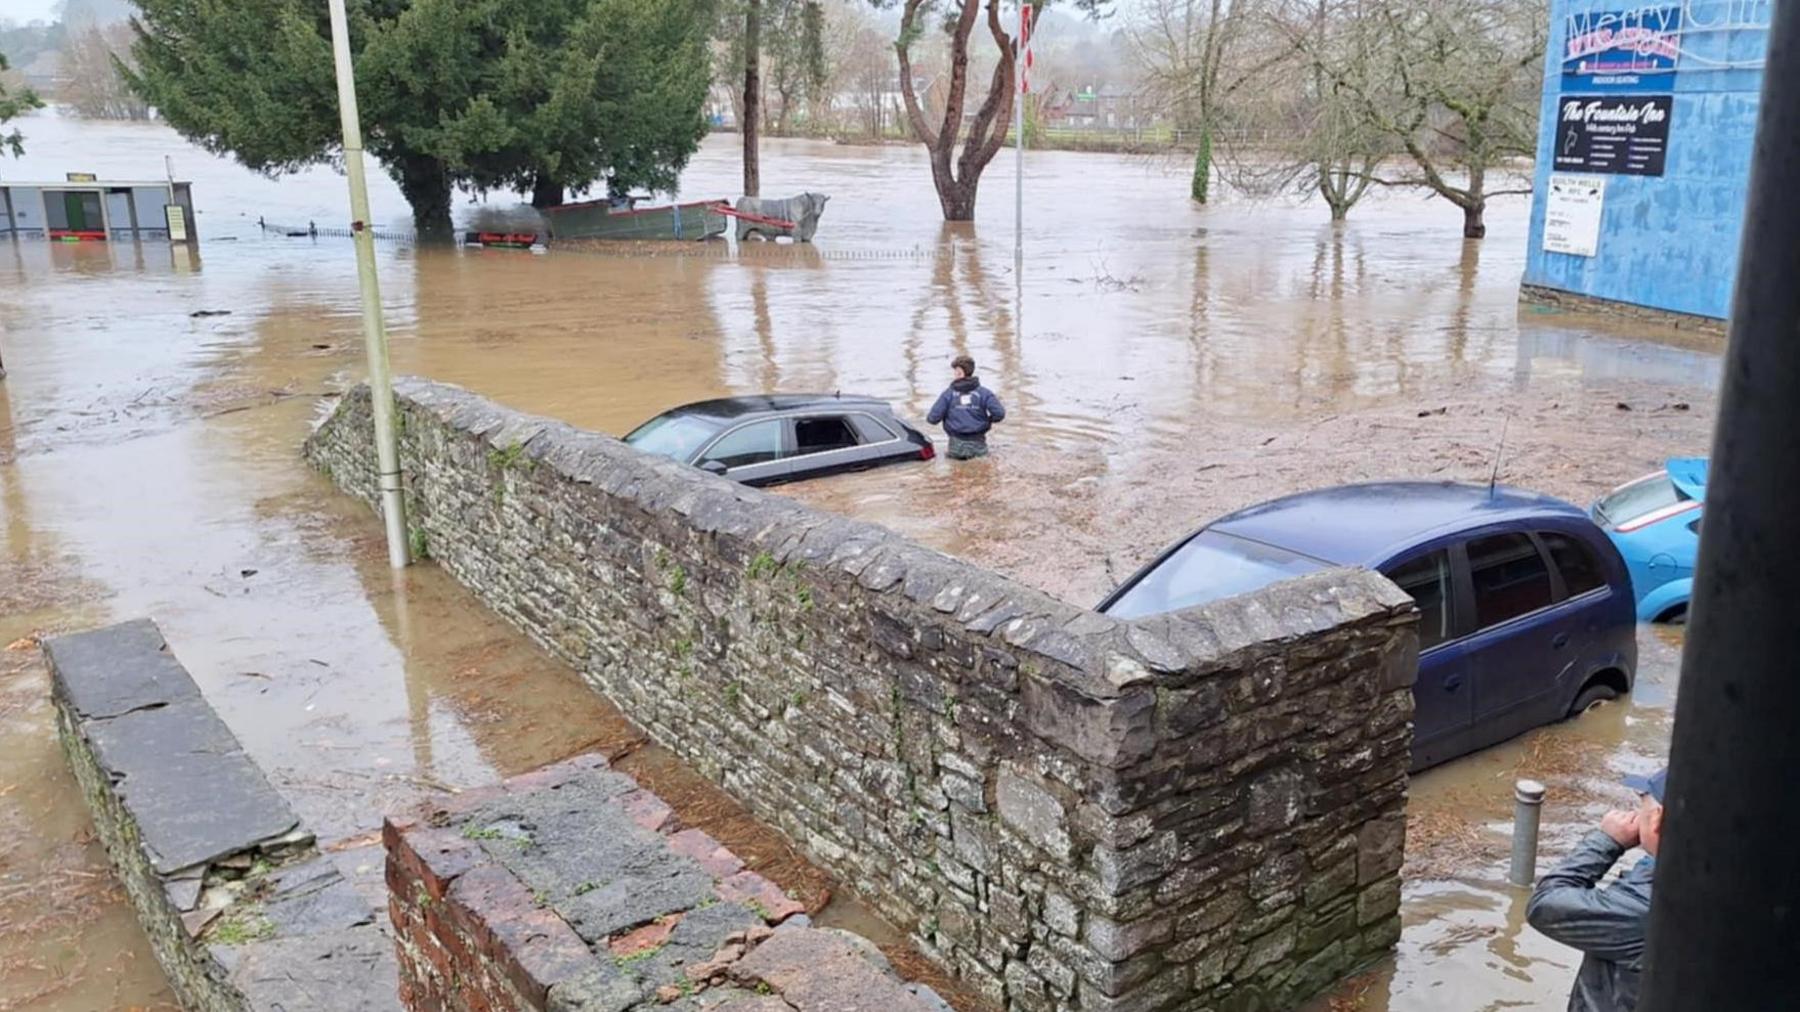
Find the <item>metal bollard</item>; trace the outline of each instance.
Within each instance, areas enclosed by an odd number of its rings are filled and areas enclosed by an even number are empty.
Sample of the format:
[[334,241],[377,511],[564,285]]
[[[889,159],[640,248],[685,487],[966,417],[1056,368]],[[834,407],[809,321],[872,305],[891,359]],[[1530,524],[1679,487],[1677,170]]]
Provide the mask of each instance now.
[[1515,783],[1515,808],[1509,881],[1515,886],[1530,887],[1534,884],[1541,808],[1547,790],[1543,784],[1533,780],[1520,780]]

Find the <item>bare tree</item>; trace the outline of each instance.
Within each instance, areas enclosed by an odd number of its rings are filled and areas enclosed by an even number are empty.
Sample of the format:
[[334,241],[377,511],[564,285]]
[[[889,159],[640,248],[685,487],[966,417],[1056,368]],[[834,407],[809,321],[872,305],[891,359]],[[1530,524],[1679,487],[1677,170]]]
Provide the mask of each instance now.
[[1535,151],[1539,91],[1548,17],[1544,0],[1357,0],[1360,16],[1342,27],[1349,41],[1326,45],[1308,42],[1319,72],[1350,102],[1348,107],[1362,126],[1388,138],[1411,165],[1400,177],[1369,176],[1382,185],[1423,186],[1463,210],[1465,238],[1483,238],[1487,200],[1498,195],[1529,192],[1529,187],[1490,189],[1490,174],[1504,171],[1509,161],[1530,156]]
[[1195,202],[1207,202],[1213,159],[1213,137],[1226,118],[1225,102],[1263,72],[1283,61],[1293,47],[1277,45],[1271,52],[1268,33],[1256,31],[1269,0],[1148,0],[1142,17],[1128,32],[1134,53],[1142,69],[1146,94],[1180,129],[1198,139],[1190,193]]
[[[899,66],[899,83],[907,117],[916,138],[928,148],[934,183],[945,221],[972,220],[981,173],[1006,142],[1016,90],[1015,61],[1017,42],[1002,25],[1000,0],[903,0],[900,33],[895,45]],[[927,20],[940,12],[949,47],[949,66],[941,116],[929,117],[916,91],[913,49],[925,32]],[[998,54],[984,98],[972,117],[967,116],[965,105],[971,68],[971,43],[979,20],[983,22]],[[1097,15],[1111,0],[1076,0],[1076,6],[1091,16]]]
[[1327,65],[1353,71],[1358,65],[1346,58],[1347,47],[1355,46],[1364,0],[1277,0],[1264,14],[1270,33],[1286,40],[1287,52],[1279,65],[1231,104],[1234,117],[1266,125],[1266,139],[1241,157],[1229,158],[1222,171],[1237,188],[1257,196],[1287,192],[1317,196],[1327,205],[1332,221],[1342,221],[1373,184],[1377,168],[1400,149],[1389,135],[1371,125],[1362,110],[1362,103],[1328,74]]
[[148,120],[152,112],[149,104],[128,86],[119,65],[130,66],[130,49],[134,36],[127,22],[116,22],[103,27],[90,21],[84,27],[68,32],[61,49],[62,67],[68,80],[59,91],[59,98],[82,117],[100,119]]

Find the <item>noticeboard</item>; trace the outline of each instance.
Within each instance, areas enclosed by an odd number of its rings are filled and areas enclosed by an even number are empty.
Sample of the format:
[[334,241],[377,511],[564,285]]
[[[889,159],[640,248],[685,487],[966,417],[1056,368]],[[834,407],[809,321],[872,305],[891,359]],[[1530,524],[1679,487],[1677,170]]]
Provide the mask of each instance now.
[[1542,246],[1545,251],[1587,257],[1596,256],[1604,205],[1606,182],[1604,177],[1554,174],[1550,177],[1548,197],[1545,203],[1545,216]]
[[185,242],[189,239],[184,208],[178,204],[165,204],[164,209],[169,238],[170,242]]
[[1559,100],[1553,164],[1555,171],[1660,176],[1664,174],[1673,102],[1671,95],[1565,95]]

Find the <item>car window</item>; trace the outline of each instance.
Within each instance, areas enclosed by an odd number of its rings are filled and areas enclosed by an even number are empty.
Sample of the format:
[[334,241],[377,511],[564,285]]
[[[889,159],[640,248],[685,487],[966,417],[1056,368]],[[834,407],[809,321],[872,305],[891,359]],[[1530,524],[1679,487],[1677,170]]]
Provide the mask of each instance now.
[[1470,571],[1474,592],[1477,628],[1484,629],[1547,606],[1552,602],[1552,589],[1549,571],[1534,542],[1524,533],[1509,533],[1471,540],[1467,547]]
[[1324,562],[1290,551],[1209,529],[1190,539],[1106,609],[1106,613],[1124,619],[1173,611],[1259,589],[1275,582],[1325,568]]
[[849,417],[863,443],[882,442],[899,438],[899,433],[892,423],[866,414],[856,414]]
[[1539,532],[1539,536],[1562,577],[1567,595],[1573,597],[1601,587],[1606,583],[1600,562],[1586,544],[1567,534],[1556,532]]
[[1701,529],[1701,524],[1702,518],[1695,518],[1688,526],[1689,530],[1696,536],[1699,536]]
[[722,426],[716,419],[693,415],[667,414],[650,420],[627,435],[624,441],[642,451],[668,457],[685,462],[709,439],[718,433]]
[[859,440],[844,417],[840,416],[809,417],[795,419],[795,440],[797,453],[803,455],[853,447],[859,444]]
[[748,424],[725,435],[707,451],[703,461],[723,463],[729,469],[774,461],[782,458],[782,424],[778,419]]
[[1616,528],[1630,525],[1657,512],[1687,501],[1688,497],[1677,488],[1666,473],[1660,473],[1623,486],[1605,497],[1597,506],[1601,519],[1607,524]]
[[1413,598],[1420,613],[1418,629],[1421,649],[1428,649],[1451,638],[1451,595],[1450,566],[1447,552],[1440,550],[1402,564],[1387,574],[1392,581]]

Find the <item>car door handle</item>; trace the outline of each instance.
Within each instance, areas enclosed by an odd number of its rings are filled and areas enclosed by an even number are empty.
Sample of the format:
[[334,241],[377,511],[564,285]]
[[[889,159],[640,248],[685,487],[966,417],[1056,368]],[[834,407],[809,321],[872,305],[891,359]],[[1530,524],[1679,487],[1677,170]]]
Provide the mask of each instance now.
[[1445,691],[1450,692],[1454,692],[1458,690],[1462,684],[1463,678],[1461,674],[1452,674],[1445,678],[1443,684]]
[[1569,642],[1570,636],[1566,632],[1557,634],[1551,641],[1553,648],[1560,649],[1566,646]]

